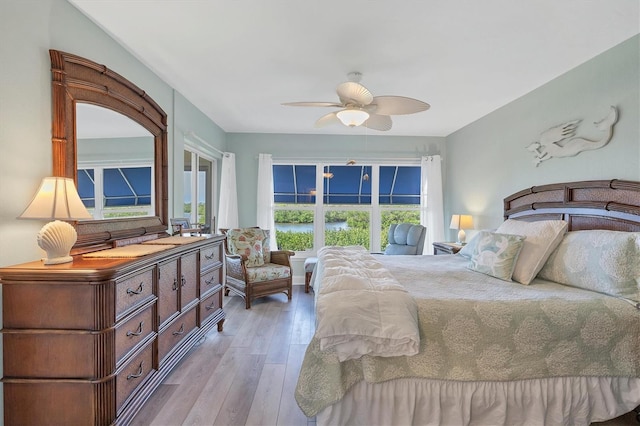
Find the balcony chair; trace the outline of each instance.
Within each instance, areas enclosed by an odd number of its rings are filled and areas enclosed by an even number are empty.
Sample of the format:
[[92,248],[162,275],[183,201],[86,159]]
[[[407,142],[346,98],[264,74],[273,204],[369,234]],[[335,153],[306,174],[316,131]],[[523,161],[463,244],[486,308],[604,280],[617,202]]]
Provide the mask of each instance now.
[[250,309],[252,300],[258,298],[282,292],[286,294],[290,302],[292,295],[292,272],[289,258],[295,254],[290,251],[269,251],[269,231],[254,227],[239,229],[219,229],[227,237],[224,244],[225,248],[226,276],[225,293],[228,297],[230,291],[244,298],[246,309]]
[[426,233],[426,228],[421,225],[406,223],[400,224],[391,224],[388,233],[388,244],[384,252],[385,255],[420,255],[423,253],[423,249]]

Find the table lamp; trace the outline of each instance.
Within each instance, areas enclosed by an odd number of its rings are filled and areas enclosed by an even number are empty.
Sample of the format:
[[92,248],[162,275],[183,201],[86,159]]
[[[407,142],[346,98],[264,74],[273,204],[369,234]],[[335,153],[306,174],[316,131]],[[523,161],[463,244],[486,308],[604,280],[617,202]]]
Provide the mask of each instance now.
[[81,200],[72,179],[60,177],[44,177],[38,191],[26,209],[18,218],[23,219],[44,219],[53,220],[42,227],[37,236],[38,245],[46,252],[46,256],[43,260],[45,265],[57,264],[71,262],[73,259],[69,252],[77,240],[77,234],[75,228],[64,220],[92,219],[92,215],[87,210]]
[[473,220],[471,215],[465,215],[453,214],[450,225],[450,229],[458,229],[458,239],[457,243],[462,244],[462,245],[466,244],[466,234],[464,230],[473,228]]

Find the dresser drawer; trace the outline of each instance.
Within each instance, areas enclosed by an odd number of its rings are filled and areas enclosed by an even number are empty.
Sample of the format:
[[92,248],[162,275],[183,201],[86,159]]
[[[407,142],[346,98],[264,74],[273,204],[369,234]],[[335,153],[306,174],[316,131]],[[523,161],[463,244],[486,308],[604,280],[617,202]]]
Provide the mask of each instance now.
[[221,286],[223,278],[223,271],[222,267],[218,267],[213,269],[208,272],[201,274],[200,281],[200,293],[201,297],[205,296],[207,292],[208,292]]
[[159,326],[161,326],[166,322],[176,316],[179,310],[178,301],[178,293],[180,285],[180,281],[178,275],[178,257],[158,265],[158,308]]
[[163,331],[162,331],[158,337],[158,354],[160,361],[160,365],[162,365],[164,359],[178,343],[192,331],[196,328],[196,309],[194,308],[179,317]]
[[210,267],[222,264],[222,253],[220,244],[214,244],[216,245],[211,245],[200,250],[200,266],[201,270],[205,270]]
[[117,412],[119,412],[123,405],[139,386],[144,383],[149,375],[156,371],[153,367],[153,340],[151,340],[143,350],[142,350],[118,371],[116,379],[116,402]]
[[181,265],[180,269],[181,273],[181,287],[180,291],[181,309],[185,309],[190,304],[197,299],[198,279],[197,258],[198,252],[193,252],[181,257]]
[[145,338],[154,332],[153,321],[153,304],[150,304],[148,307],[125,322],[117,326],[116,331],[116,363],[119,364],[122,358],[126,356],[129,352],[145,341]]
[[74,379],[103,377],[113,373],[115,366],[113,362],[114,358],[107,357],[95,358],[95,354],[113,345],[114,328],[97,332],[82,330],[14,330],[4,329],[2,337],[4,349],[3,369],[5,377],[21,378]]
[[144,271],[130,277],[116,281],[116,321],[123,317],[124,315],[143,303],[153,297],[153,268],[149,268]]
[[221,290],[214,293],[205,299],[201,301],[199,305],[200,315],[200,325],[204,324],[210,320],[222,307],[222,294]]

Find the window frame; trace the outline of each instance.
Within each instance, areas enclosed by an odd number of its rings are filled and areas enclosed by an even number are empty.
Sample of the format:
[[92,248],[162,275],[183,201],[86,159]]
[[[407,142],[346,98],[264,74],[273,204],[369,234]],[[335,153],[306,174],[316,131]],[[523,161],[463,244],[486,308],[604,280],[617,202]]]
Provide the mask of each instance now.
[[[217,192],[218,170],[218,158],[190,144],[185,143],[183,150],[183,162],[182,166],[183,178],[182,183],[183,187],[187,184],[187,180],[185,166],[185,158],[188,153],[191,157],[190,166],[191,177],[188,182],[190,189],[191,200],[190,203],[190,212],[185,212],[184,207],[187,203],[185,199],[185,195],[183,192],[182,203],[183,217],[188,217],[191,223],[206,226],[211,226],[211,232],[214,232],[215,212],[217,212]],[[207,182],[204,183],[204,189],[201,188],[199,177],[201,158],[211,163],[211,173],[209,185],[211,189],[208,194],[206,189]],[[205,192],[205,223],[201,223],[198,219],[198,209],[200,193]],[[210,203],[210,211],[206,206]]]
[[[380,166],[409,167],[421,167],[420,158],[410,159],[390,159],[365,159],[357,161],[355,165],[369,167],[371,183],[371,204],[324,204],[324,171],[326,166],[341,166],[345,163],[341,160],[309,160],[287,159],[274,159],[273,166],[289,165],[293,166],[302,165],[316,165],[316,185],[315,204],[309,205],[300,205],[296,204],[280,205],[274,201],[273,205],[274,213],[278,210],[302,210],[313,211],[314,218],[313,227],[313,249],[295,252],[297,256],[314,256],[320,248],[325,245],[325,214],[329,211],[365,211],[369,213],[369,240],[371,252],[378,252],[384,249],[380,247],[382,238],[380,233],[376,231],[381,228],[381,214],[383,210],[394,210],[420,211],[420,204],[410,205],[379,204],[380,196],[379,192],[380,186]],[[421,196],[420,192],[417,196]]]
[[[155,194],[155,183],[153,178],[155,174],[153,161],[131,162],[124,164],[114,164],[110,162],[97,162],[87,161],[77,165],[77,170],[93,170],[94,174],[93,184],[94,186],[94,208],[88,208],[95,220],[105,219],[105,210],[110,214],[125,213],[131,210],[145,210],[147,214],[143,216],[129,216],[133,217],[155,216],[155,197],[151,196],[149,205],[112,207],[105,208],[104,201],[104,169],[150,168],[150,174],[151,194]],[[113,217],[107,217],[108,220]]]

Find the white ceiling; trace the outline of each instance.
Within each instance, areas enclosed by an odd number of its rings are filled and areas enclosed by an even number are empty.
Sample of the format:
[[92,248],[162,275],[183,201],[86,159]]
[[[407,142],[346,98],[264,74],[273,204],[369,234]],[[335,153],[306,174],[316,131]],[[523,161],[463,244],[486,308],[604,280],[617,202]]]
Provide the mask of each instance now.
[[362,134],[363,129],[338,126],[315,129],[314,122],[331,109],[281,106],[284,101],[336,101],[335,88],[351,70],[364,73],[362,83],[375,95],[398,95],[416,98],[432,104],[430,110],[413,115],[393,117],[394,127],[388,132],[366,131],[375,134],[445,136],[510,102],[640,32],[640,2],[633,0],[334,0],[313,1],[292,0],[68,0],[73,4],[227,132],[346,134]]

